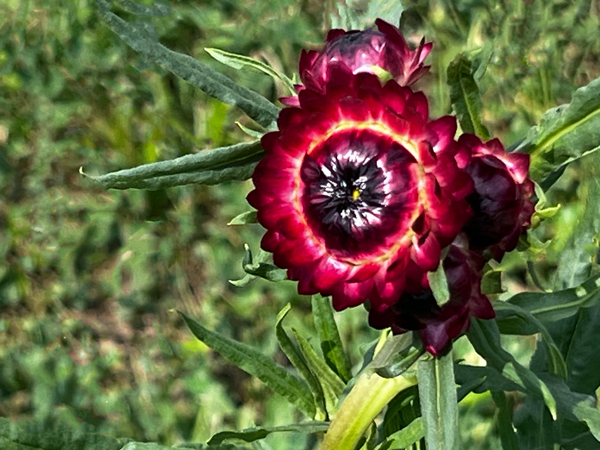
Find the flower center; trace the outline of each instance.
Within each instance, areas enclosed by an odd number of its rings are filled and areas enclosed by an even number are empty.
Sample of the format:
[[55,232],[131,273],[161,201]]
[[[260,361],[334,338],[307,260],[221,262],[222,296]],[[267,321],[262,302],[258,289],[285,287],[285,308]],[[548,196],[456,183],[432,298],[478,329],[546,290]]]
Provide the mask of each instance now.
[[372,226],[380,221],[382,212],[386,204],[385,181],[384,171],[377,165],[378,159],[362,154],[354,149],[348,149],[346,153],[340,154],[334,153],[329,155],[321,166],[310,156],[306,158],[302,173],[304,179],[307,184],[306,194],[312,210],[319,217],[322,224],[327,228],[331,229],[335,228],[349,235],[359,236],[366,229]]
[[329,137],[304,158],[300,173],[303,184],[302,203],[308,223],[316,236],[324,241],[326,246],[333,252],[371,253],[383,244],[387,245],[388,238],[408,226],[408,219],[418,199],[418,190],[414,175],[417,164],[412,155],[401,145],[390,138],[368,129],[342,131]]

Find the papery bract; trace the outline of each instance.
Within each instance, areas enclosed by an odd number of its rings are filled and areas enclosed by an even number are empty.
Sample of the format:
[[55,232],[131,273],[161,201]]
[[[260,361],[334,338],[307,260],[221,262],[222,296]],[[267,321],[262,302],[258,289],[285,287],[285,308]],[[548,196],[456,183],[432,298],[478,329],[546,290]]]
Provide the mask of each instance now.
[[507,153],[498,138],[484,143],[476,136],[471,134],[463,134],[459,139],[460,150],[456,156],[457,164],[471,176],[474,182],[474,189],[467,199],[474,213],[464,229],[468,236],[470,248],[477,251],[489,250],[492,256],[499,261],[505,253],[516,248],[520,236],[530,224],[534,206],[530,198],[534,191],[534,184],[528,177],[529,155],[518,153]]
[[484,259],[478,254],[467,249],[466,236],[462,235],[449,247],[448,252],[442,263],[447,279],[450,298],[445,304],[439,306],[431,290],[427,285],[418,292],[414,293],[405,292],[398,301],[385,311],[381,311],[371,308],[369,315],[369,324],[375,328],[381,329],[391,327],[394,333],[398,334],[413,330],[418,333],[426,350],[434,355],[440,355],[450,348],[451,341],[468,330],[471,317],[490,319],[496,315],[487,297],[480,292],[481,277],[480,272],[484,264]]
[[[377,74],[384,73],[402,86],[408,86],[412,84],[427,72],[430,66],[425,66],[423,62],[431,50],[433,43],[425,43],[424,38],[415,50],[411,50],[399,29],[381,19],[376,19],[377,30],[372,28],[360,31],[355,30],[347,31],[340,29],[330,30],[327,36],[325,45],[321,51],[302,51],[299,64],[299,74],[303,84],[295,86],[298,92],[307,87],[321,92],[332,75],[332,65],[343,64],[354,74],[365,72]],[[292,106],[298,106],[298,100],[296,96],[281,98],[282,103]]]
[[405,288],[418,289],[427,273],[438,266],[442,249],[454,240],[471,212],[464,198],[473,190],[470,177],[458,169],[455,159],[457,145],[453,138],[456,130],[456,119],[447,116],[433,121],[428,121],[428,104],[425,96],[390,80],[383,86],[376,75],[365,73],[354,74],[343,63],[330,67],[330,75],[322,90],[304,89],[299,93],[299,107],[283,108],[278,119],[279,131],[266,134],[261,141],[267,154],[258,164],[253,175],[255,190],[248,195],[248,202],[257,209],[258,220],[267,230],[261,242],[262,248],[273,253],[274,263],[287,269],[289,278],[297,281],[300,294],[332,295],[334,307],[338,310],[357,305],[369,299],[374,309],[385,309],[397,300]]

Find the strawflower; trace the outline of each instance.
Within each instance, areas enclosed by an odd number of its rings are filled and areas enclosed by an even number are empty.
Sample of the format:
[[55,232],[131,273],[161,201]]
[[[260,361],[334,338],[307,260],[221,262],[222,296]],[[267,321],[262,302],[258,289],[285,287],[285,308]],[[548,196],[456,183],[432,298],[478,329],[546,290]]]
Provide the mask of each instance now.
[[477,251],[489,250],[492,257],[499,261],[505,253],[516,248],[519,238],[530,224],[534,209],[534,205],[530,199],[534,191],[534,183],[528,178],[529,154],[507,153],[498,138],[484,143],[473,134],[463,134],[459,139],[460,149],[456,156],[457,164],[470,175],[474,182],[474,189],[467,199],[474,213],[463,229],[468,234],[470,248]]
[[370,300],[372,309],[386,309],[398,300],[405,288],[415,289],[421,286],[427,272],[438,267],[442,249],[454,240],[471,213],[465,198],[472,190],[472,179],[457,167],[455,158],[458,147],[454,137],[457,122],[449,115],[430,122],[426,96],[391,80],[382,85],[378,76],[368,73],[354,74],[345,64],[332,64],[324,85],[318,89],[308,87],[299,92],[299,106],[282,109],[278,121],[278,131],[266,134],[261,141],[267,154],[257,166],[253,175],[255,190],[248,195],[248,202],[257,209],[258,220],[267,230],[261,242],[262,249],[272,252],[275,264],[287,269],[289,279],[298,280],[298,293],[332,295],[334,307],[339,310]]
[[467,237],[461,234],[449,248],[448,252],[442,263],[448,284],[450,299],[442,305],[438,305],[432,291],[427,284],[420,291],[413,293],[404,292],[395,304],[383,312],[371,308],[369,315],[369,324],[375,328],[380,329],[391,327],[395,335],[413,330],[418,333],[426,350],[433,355],[441,355],[449,349],[452,340],[468,330],[471,317],[490,319],[496,315],[487,297],[481,293],[480,287],[481,279],[480,273],[485,261],[480,255],[467,249]]
[[[295,86],[298,92],[307,87],[321,92],[332,75],[333,66],[340,64],[346,66],[353,74],[362,73],[372,73],[393,79],[401,86],[410,86],[428,71],[430,66],[426,66],[422,63],[431,50],[433,43],[425,43],[424,38],[416,49],[411,50],[402,34],[398,28],[378,18],[375,23],[377,29],[370,28],[362,31],[336,29],[330,30],[326,38],[326,43],[321,51],[302,51],[299,64],[299,74],[303,84]],[[298,106],[298,100],[296,96],[281,98],[282,103],[292,106]]]

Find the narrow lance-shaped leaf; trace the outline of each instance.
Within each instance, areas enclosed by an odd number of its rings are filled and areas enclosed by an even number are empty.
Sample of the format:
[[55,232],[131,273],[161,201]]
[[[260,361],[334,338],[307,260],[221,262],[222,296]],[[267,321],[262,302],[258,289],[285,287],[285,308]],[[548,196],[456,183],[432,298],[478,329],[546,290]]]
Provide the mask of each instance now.
[[324,418],[326,414],[325,398],[322,387],[317,377],[308,365],[304,356],[283,328],[282,323],[285,318],[291,309],[289,302],[278,314],[275,330],[277,340],[281,349],[293,365],[307,382],[313,395],[317,411],[317,418]]
[[85,177],[107,189],[128,189],[133,188],[154,190],[194,183],[211,185],[234,180],[245,180],[251,176],[255,166],[262,157],[264,153],[259,141],[255,141],[200,152],[165,161],[142,165],[134,168],[122,170],[98,176],[92,176],[82,173]]
[[306,382],[291,374],[284,368],[276,363],[269,357],[264,355],[248,345],[238,342],[207,329],[180,312],[181,315],[194,335],[208,346],[216,351],[233,364],[259,379],[276,392],[284,397],[307,416],[314,417],[315,407],[310,390]]
[[425,431],[422,418],[418,417],[409,424],[409,425],[387,437],[375,450],[400,449],[410,448],[415,443],[424,437],[424,433]]
[[323,390],[327,413],[331,416],[335,415],[338,401],[345,387],[345,383],[338,377],[336,373],[331,370],[324,360],[321,359],[307,339],[300,335],[296,330],[292,330],[299,345],[301,351],[310,369],[316,376]]
[[321,349],[327,363],[330,367],[344,382],[348,382],[352,377],[349,359],[344,349],[334,317],[333,309],[329,298],[324,298],[320,296],[313,296],[311,301],[315,324],[320,341]]
[[228,52],[214,48],[205,48],[205,51],[215,59],[224,64],[237,70],[241,69],[245,67],[250,67],[260,71],[270,76],[274,79],[282,82],[288,88],[290,92],[295,94],[295,91],[292,80],[283,74],[279,73],[270,66],[260,61],[253,58]]
[[452,352],[440,358],[429,358],[419,361],[417,375],[420,401],[427,448],[433,450],[454,450],[457,443],[458,431],[457,394],[454,377]]
[[516,305],[506,302],[496,302],[494,306],[497,316],[496,320],[501,333],[505,334],[528,335],[539,333],[549,352],[549,364],[550,372],[555,374],[565,379],[567,378],[567,369],[565,361],[561,353],[544,324],[532,314]]
[[231,226],[251,224],[258,223],[257,218],[257,211],[248,211],[240,214],[229,221],[227,225]]
[[450,87],[451,102],[463,131],[469,133],[474,133],[484,140],[488,140],[490,135],[481,118],[482,110],[482,106],[478,86],[473,77],[471,60],[464,53],[458,55],[450,65],[447,71],[448,83]]
[[512,416],[508,406],[506,395],[503,391],[491,391],[492,398],[498,409],[497,417],[499,432],[503,450],[519,450],[519,447],[516,434],[513,428],[512,421]]
[[571,103],[548,110],[542,117],[539,124],[530,129],[525,140],[517,147],[517,151],[531,154],[530,176],[533,180],[541,184],[546,190],[550,187],[548,183],[543,183],[547,179],[551,179],[551,175],[560,170],[566,165],[586,155],[600,150],[600,77],[587,85],[575,91]]
[[135,15],[141,16],[152,17],[165,17],[171,15],[171,10],[170,5],[157,1],[155,1],[153,5],[146,5],[132,1],[128,0],[117,0],[120,5],[127,11]]
[[[248,446],[232,445],[234,444],[211,445],[196,443],[192,443],[180,444],[172,446],[167,446],[155,443],[131,442],[118,450],[187,450],[185,449],[194,450],[248,450]],[[70,449],[62,449],[65,450],[72,450]]]
[[202,90],[209,95],[224,102],[238,107],[258,123],[266,127],[270,127],[278,117],[279,108],[262,96],[250,90],[239,85],[229,78],[190,56],[171,51],[158,42],[158,33],[151,23],[128,23],[110,11],[111,3],[106,0],[96,0],[99,8],[99,14],[106,24],[130,46],[144,57],[155,62],[163,68]]
[[484,358],[487,362],[488,366],[494,369],[504,377],[522,387],[542,399],[554,419],[556,416],[556,402],[549,390],[542,380],[537,377],[535,373],[519,364],[514,357],[503,349],[500,343],[500,335],[498,327],[495,320],[486,320],[472,319],[471,326],[467,335],[476,352]]
[[[600,299],[600,273],[591,277],[579,286],[559,291],[546,293],[534,292],[526,292],[514,295],[508,302],[521,308],[529,312],[543,323],[553,322],[573,316],[582,308],[590,307],[597,304]],[[498,317],[499,323],[510,320],[512,313],[508,310],[503,311],[500,307],[498,313]]]
[[578,194],[585,204],[583,212],[574,225],[565,230],[560,230],[561,234],[565,234],[569,237],[564,247],[560,252],[557,262],[558,266],[554,278],[554,287],[558,289],[570,288],[581,284],[591,275],[594,264],[597,260],[595,255],[599,252],[600,224],[600,153],[596,153],[586,157],[582,162],[578,171],[577,179],[579,183]]
[[273,433],[286,432],[313,433],[322,433],[326,432],[329,426],[329,422],[319,421],[315,421],[311,422],[308,422],[275,427],[256,427],[238,431],[224,431],[216,434],[207,442],[212,447],[213,445],[220,444],[229,439],[241,440],[247,442],[252,442],[264,438]]
[[87,433],[79,429],[74,429],[62,423],[54,424],[50,430],[41,422],[35,422],[15,423],[5,418],[0,418],[0,448],[12,450],[58,450],[91,448],[99,450],[119,450],[131,440],[124,438],[120,439],[96,433]]

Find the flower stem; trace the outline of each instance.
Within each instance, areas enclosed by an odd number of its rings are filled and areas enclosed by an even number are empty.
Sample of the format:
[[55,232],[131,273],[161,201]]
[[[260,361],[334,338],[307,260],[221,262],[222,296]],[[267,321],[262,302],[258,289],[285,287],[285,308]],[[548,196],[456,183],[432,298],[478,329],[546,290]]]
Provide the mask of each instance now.
[[337,412],[327,432],[319,450],[353,450],[360,439],[371,423],[381,411],[400,391],[417,384],[416,377],[403,375],[393,378],[384,378],[374,373],[364,373],[359,378]]

